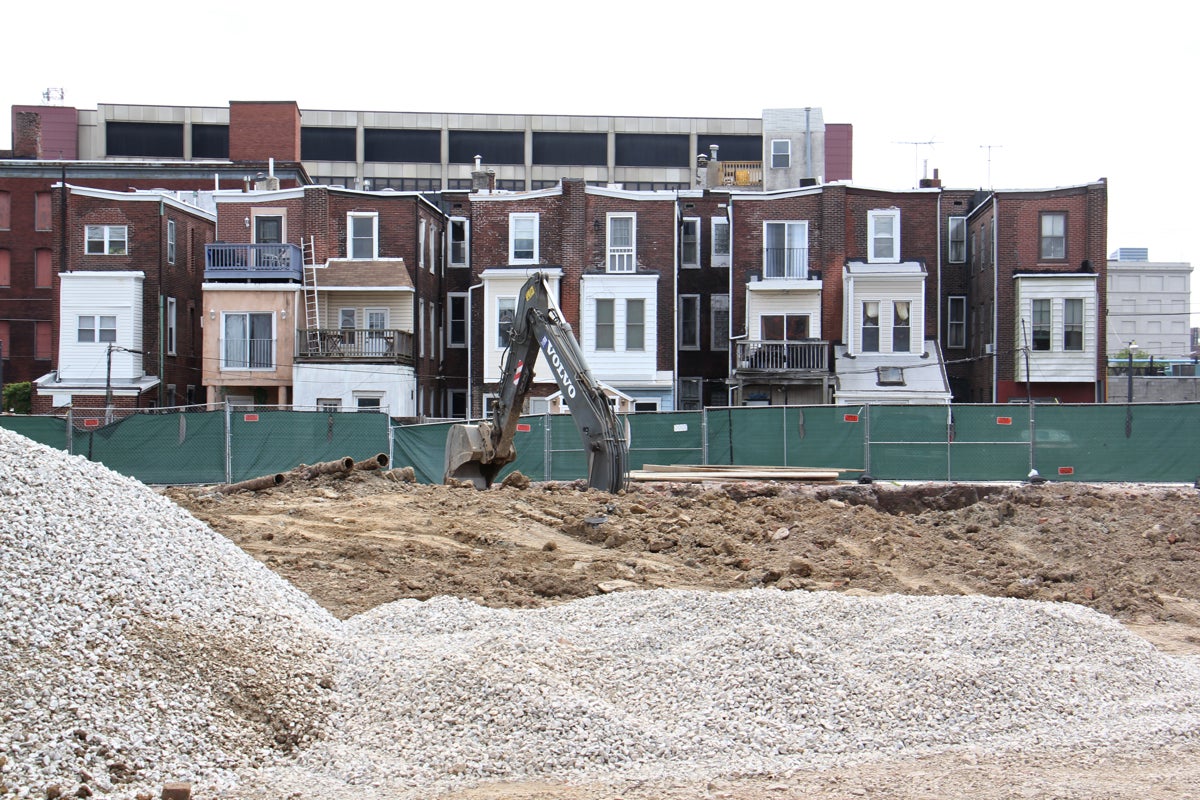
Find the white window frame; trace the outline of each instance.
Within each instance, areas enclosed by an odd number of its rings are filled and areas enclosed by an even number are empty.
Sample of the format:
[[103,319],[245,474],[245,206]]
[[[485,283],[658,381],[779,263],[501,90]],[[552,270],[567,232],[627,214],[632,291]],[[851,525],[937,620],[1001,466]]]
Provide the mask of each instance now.
[[[635,212],[608,212],[606,216],[606,258],[605,267],[607,273],[631,273],[636,272],[637,255],[637,216]],[[613,221],[620,219],[630,219],[630,246],[614,247],[613,242]]]
[[[866,353],[870,352],[875,353],[882,352],[882,319],[883,301],[877,300],[866,300],[860,304],[861,316],[859,331],[860,352]],[[874,331],[873,346],[868,349],[867,344],[867,331]],[[875,312],[874,317],[869,317],[867,312],[870,306],[874,306]],[[869,318],[875,320],[873,325],[866,324]]]
[[426,302],[423,298],[419,300],[418,319],[418,325],[419,327],[418,336],[420,344],[418,356],[423,357],[426,355]]
[[[1062,348],[1064,352],[1081,353],[1085,351],[1086,347],[1086,304],[1083,298],[1062,298],[1063,312]],[[1078,325],[1079,339],[1079,347],[1068,347],[1068,325]],[[1067,309],[1072,305],[1077,305],[1079,313],[1078,323],[1069,323]],[[1155,322],[1151,322],[1152,327]]]
[[316,398],[316,406],[319,411],[330,413],[336,413],[341,411],[342,403],[341,398]]
[[[913,304],[911,300],[893,300],[891,304],[892,316],[891,328],[892,334],[892,352],[910,352],[912,348],[912,318]],[[898,347],[897,340],[906,331],[909,341],[908,347],[904,348]],[[902,318],[901,310],[905,313]]]
[[[643,352],[646,348],[646,298],[627,298],[625,302],[625,351]],[[641,322],[634,322],[630,312],[632,307],[641,307]],[[641,345],[636,347],[629,345],[634,338],[633,334],[634,330],[639,330]]]
[[[359,412],[369,412],[378,413],[383,411],[384,401],[386,397],[385,393],[380,391],[354,391],[352,395],[354,402],[354,411]],[[367,405],[362,404],[366,401]]]
[[[277,362],[275,349],[277,343],[276,318],[273,312],[252,311],[244,312],[222,312],[220,332],[221,343],[220,350],[220,370],[249,371],[275,371]],[[226,336],[229,317],[245,317],[247,337],[250,333],[250,316],[265,315],[271,320],[269,362],[267,366],[251,366],[254,360],[251,351],[250,338],[246,339],[245,366],[235,365],[230,365],[228,340]]]
[[[509,263],[514,265],[521,264],[539,264],[540,214],[536,213],[513,212],[509,214]],[[532,246],[531,255],[517,256],[518,227],[524,227],[531,224]],[[526,249],[521,253],[528,253]],[[526,239],[522,235],[521,240]]]
[[[900,209],[894,207],[888,209],[873,209],[868,211],[868,262],[877,263],[900,263]],[[880,232],[881,224],[885,220],[889,222],[891,229],[890,233],[884,234]],[[886,255],[880,252],[884,241],[890,242],[891,248],[891,253]]]
[[[808,220],[764,220],[763,225],[763,280],[788,279],[807,279],[809,274],[808,267]],[[782,258],[771,259],[770,252],[773,248],[769,247],[769,232],[772,226],[783,226],[784,235],[783,239],[784,243]],[[773,261],[775,270],[783,273],[778,275],[768,273]],[[803,244],[798,246],[797,240],[802,238]]]
[[173,266],[176,262],[176,224],[174,220],[167,220],[167,263]]
[[[701,217],[683,217],[680,232],[680,265],[684,268],[698,269],[701,265],[700,253],[701,249]],[[691,234],[687,233],[691,229]]]
[[[85,230],[85,255],[128,255],[128,236],[127,225],[86,225]],[[99,243],[99,249],[92,248],[95,243]]]
[[[1035,297],[1030,299],[1029,315],[1030,325],[1030,338],[1029,345],[1031,352],[1053,352],[1053,299]],[[1044,347],[1038,347],[1038,331],[1044,331]],[[1038,319],[1039,315],[1043,318],[1040,326]],[[1037,313],[1039,309],[1043,310],[1042,314]]]
[[[447,294],[447,307],[446,348],[466,348],[467,340],[469,324],[469,313],[470,301],[469,294],[465,292],[453,292]],[[454,332],[456,323],[461,325],[461,336],[456,336]],[[456,305],[461,307],[457,310],[461,313],[456,314]]]
[[[701,350],[700,334],[701,330],[700,320],[701,308],[701,294],[684,294],[679,296],[679,303],[678,346],[680,350]],[[691,326],[690,337],[685,336],[685,327],[686,321],[685,306],[694,304],[695,310],[692,316],[693,322]],[[687,338],[691,338],[691,343],[684,343]]]
[[507,349],[508,344],[505,340],[507,335],[502,328],[504,312],[507,310],[511,312],[510,327],[515,319],[516,303],[516,296],[501,296],[496,298],[496,316],[494,317],[496,326],[496,350],[501,352]]
[[[347,247],[346,258],[353,260],[375,260],[378,256],[378,212],[347,212],[347,235],[346,239]],[[364,241],[366,237],[356,235],[355,222],[364,220],[370,220],[370,255],[356,255],[356,244]]]
[[[1039,214],[1039,260],[1064,261],[1067,257],[1067,215],[1065,211],[1046,211]],[[1051,223],[1049,233],[1047,223]]]
[[[115,343],[117,339],[117,317],[113,315],[79,315],[77,319],[77,343],[100,343],[104,344]],[[89,332],[85,339],[85,331]]]
[[[715,294],[710,296],[710,349],[714,351],[729,351],[730,294]],[[718,319],[719,310],[724,312],[724,324],[720,323]]]
[[[451,217],[448,222],[447,248],[448,252],[447,260],[450,267],[455,268],[470,267],[470,219],[463,217]],[[457,227],[462,233],[461,246],[456,254],[455,245],[456,241],[454,232]]]
[[[711,252],[711,267],[728,267],[731,262],[731,251],[730,224],[729,219],[722,217],[712,217],[711,222],[710,238]],[[719,245],[722,238],[724,242],[724,250],[719,250]],[[719,236],[718,231],[722,226],[725,230],[724,234]]]
[[967,218],[963,216],[950,216],[948,220],[947,238],[948,242],[948,263],[955,264],[964,264],[967,260]]
[[947,300],[947,333],[946,348],[965,349],[967,345],[967,296],[949,296]]
[[772,139],[770,142],[770,167],[773,169],[791,169],[791,139]]
[[418,252],[418,267],[422,269],[425,265],[426,224],[426,220],[422,217],[419,221]]
[[177,351],[177,299],[169,296],[166,300],[166,351],[168,355],[176,355]]
[[[610,296],[605,298],[596,298],[595,303],[593,333],[593,349],[597,351],[616,351],[616,300]],[[607,310],[607,320],[601,312],[602,308]]]

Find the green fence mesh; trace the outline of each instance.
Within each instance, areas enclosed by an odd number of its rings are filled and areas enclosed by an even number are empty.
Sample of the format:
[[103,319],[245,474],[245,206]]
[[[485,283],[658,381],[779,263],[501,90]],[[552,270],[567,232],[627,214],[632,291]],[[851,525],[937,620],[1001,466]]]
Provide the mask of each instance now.
[[[853,479],[865,471],[878,480],[1024,480],[1033,466],[1048,480],[1193,482],[1200,477],[1200,403],[1170,404],[1034,405],[1033,445],[1028,405],[739,407],[623,416],[630,434],[630,469],[652,464],[694,464],[807,467],[839,470],[843,479]],[[357,460],[389,452],[393,467],[412,466],[419,482],[438,483],[442,480],[446,436],[451,423],[403,426],[389,429],[386,415],[260,409],[229,413],[227,431],[225,411],[128,413],[112,422],[105,414],[73,415],[71,426],[58,417],[0,416],[0,425],[40,442],[76,453],[149,483],[216,483],[225,481],[227,459],[232,482],[348,456]],[[586,477],[586,462],[578,432],[569,415],[524,416],[514,442],[518,457],[499,476],[518,470],[533,480],[573,480]]]

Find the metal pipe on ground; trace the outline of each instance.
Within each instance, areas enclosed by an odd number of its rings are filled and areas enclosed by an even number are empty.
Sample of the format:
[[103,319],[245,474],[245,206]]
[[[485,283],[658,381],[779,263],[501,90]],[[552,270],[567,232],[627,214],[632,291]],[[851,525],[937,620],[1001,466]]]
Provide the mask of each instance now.
[[310,480],[321,475],[348,472],[354,468],[354,460],[349,456],[332,461],[324,462],[301,469],[301,475],[303,479]]
[[257,491],[276,487],[286,482],[286,475],[279,473],[271,475],[265,475],[239,482],[225,485],[218,488],[218,492],[224,494],[248,491]]
[[386,453],[380,453],[372,457],[361,461],[355,462],[354,468],[360,470],[374,470],[388,467],[389,459]]

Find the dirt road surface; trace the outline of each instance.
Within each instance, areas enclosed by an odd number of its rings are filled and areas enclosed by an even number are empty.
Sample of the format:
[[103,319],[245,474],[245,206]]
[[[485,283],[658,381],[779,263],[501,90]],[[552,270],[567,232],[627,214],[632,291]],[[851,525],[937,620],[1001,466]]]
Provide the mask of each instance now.
[[[1043,485],[720,483],[638,484],[619,496],[590,491],[578,483],[538,483],[479,490],[405,483],[400,471],[357,471],[310,481],[295,479],[258,493],[218,494],[213,487],[173,487],[163,492],[343,619],[395,599],[454,595],[495,607],[534,607],[607,592],[663,587],[735,590],[758,586],[871,594],[979,594],[1078,603],[1112,616],[1166,652],[1200,659],[1200,492],[1190,486],[1047,484]],[[582,787],[496,784],[452,795],[457,800],[596,800],[618,798],[918,798],[1200,798],[1200,753],[1142,755],[1096,754],[1086,759],[1043,753],[999,758],[955,755],[812,774],[749,778],[695,787],[684,777],[675,785]]]

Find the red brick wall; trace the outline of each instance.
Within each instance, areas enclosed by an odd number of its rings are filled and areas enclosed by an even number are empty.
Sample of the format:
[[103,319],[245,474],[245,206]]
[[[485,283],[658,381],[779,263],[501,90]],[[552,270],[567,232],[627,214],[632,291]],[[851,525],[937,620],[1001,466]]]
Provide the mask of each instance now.
[[301,117],[298,105],[295,101],[263,102],[231,101],[229,112],[229,159],[234,160],[266,160],[273,157],[278,161],[299,161],[301,157]]

